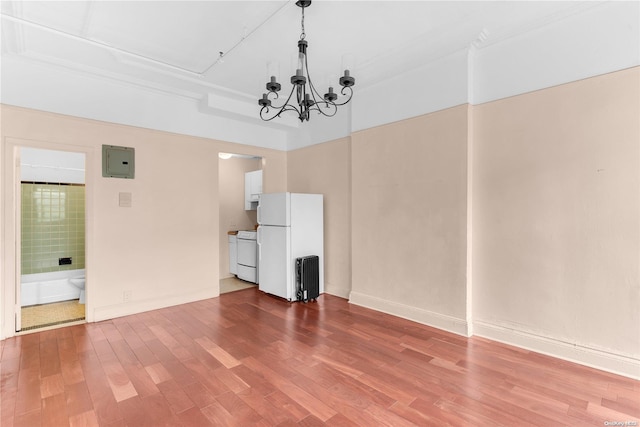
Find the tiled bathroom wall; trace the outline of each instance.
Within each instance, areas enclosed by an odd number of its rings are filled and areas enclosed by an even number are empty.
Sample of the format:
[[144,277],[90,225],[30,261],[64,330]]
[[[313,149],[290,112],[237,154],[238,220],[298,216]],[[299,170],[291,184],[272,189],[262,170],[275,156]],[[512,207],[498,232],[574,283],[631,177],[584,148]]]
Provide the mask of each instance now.
[[[28,274],[85,268],[85,186],[81,184],[59,184],[22,182],[21,235],[21,274]],[[59,259],[71,257],[72,261],[71,265],[59,265]]]

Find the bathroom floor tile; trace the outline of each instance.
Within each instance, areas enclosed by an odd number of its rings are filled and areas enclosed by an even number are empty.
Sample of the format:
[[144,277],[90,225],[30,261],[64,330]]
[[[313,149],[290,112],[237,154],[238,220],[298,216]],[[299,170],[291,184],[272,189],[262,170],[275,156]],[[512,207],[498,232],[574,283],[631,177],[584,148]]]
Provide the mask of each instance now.
[[69,322],[81,320],[85,319],[85,304],[79,304],[78,300],[71,300],[62,302],[24,307],[21,310],[21,331]]

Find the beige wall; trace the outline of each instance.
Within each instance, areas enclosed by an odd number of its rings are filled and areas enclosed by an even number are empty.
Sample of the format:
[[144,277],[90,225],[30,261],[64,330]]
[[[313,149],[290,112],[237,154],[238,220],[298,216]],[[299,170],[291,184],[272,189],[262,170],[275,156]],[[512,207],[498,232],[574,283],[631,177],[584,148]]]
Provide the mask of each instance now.
[[352,135],[352,284],[351,301],[404,317],[427,323],[463,334],[467,334],[466,313],[467,134],[468,107],[464,105],[438,112],[358,132]]
[[[12,148],[19,144],[87,152],[88,159],[88,292],[94,320],[216,294],[219,273],[218,151],[264,155],[264,190],[325,193],[325,268],[327,292],[349,297],[354,302],[462,334],[475,333],[640,378],[640,81],[639,67],[477,106],[462,106],[358,132],[346,138],[285,153],[2,106],[2,165],[3,283],[13,279],[12,229]],[[136,146],[138,176],[131,182],[100,177],[100,144]],[[134,207],[128,210],[116,207],[118,191],[132,191]],[[122,290],[133,289],[133,303],[122,304]],[[5,285],[4,303],[13,296]]]
[[334,141],[288,152],[288,191],[304,193],[319,193],[324,195],[324,204],[325,292],[347,298],[351,289],[351,259],[350,194],[350,138],[343,138]]
[[[474,108],[473,217],[474,316],[479,333],[497,337],[512,330],[522,331],[532,339],[538,336],[588,350],[602,350],[601,358],[611,353],[636,359],[636,373],[640,351],[640,68],[634,68],[482,105]],[[558,353],[562,348],[549,347],[546,351]]]
[[[1,187],[2,191],[2,275],[3,291],[0,303],[3,337],[13,334],[12,304],[16,271],[14,200],[13,152],[15,147],[22,146],[83,152],[87,154],[87,317],[89,322],[219,295],[219,239],[218,151],[264,156],[265,191],[284,191],[286,187],[286,154],[282,152],[71,117],[2,105]],[[132,180],[101,177],[101,144],[135,147],[136,153],[136,177]],[[132,208],[118,208],[118,192],[132,192]],[[131,291],[131,300],[124,304],[123,291]]]

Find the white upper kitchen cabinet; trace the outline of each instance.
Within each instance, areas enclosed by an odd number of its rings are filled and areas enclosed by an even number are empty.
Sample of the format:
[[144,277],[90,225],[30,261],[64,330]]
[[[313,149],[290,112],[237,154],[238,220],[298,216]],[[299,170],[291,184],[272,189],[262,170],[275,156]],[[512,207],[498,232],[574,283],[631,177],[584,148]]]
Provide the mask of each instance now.
[[255,170],[257,171],[245,172],[245,210],[256,210],[257,208],[259,196],[262,192],[262,170]]

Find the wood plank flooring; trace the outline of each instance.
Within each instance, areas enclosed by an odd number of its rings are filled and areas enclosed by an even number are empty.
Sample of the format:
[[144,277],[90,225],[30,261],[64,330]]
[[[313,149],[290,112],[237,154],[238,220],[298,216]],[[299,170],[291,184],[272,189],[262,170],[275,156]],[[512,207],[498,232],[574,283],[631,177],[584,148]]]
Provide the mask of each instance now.
[[216,298],[97,323],[71,326],[7,339],[1,342],[0,375],[1,387],[0,422],[1,426],[154,426],[417,426],[557,426],[561,425],[602,426],[617,422],[640,425],[640,382],[476,337],[469,339],[349,304],[341,298],[324,295],[314,304],[290,304],[252,288],[223,295]]

